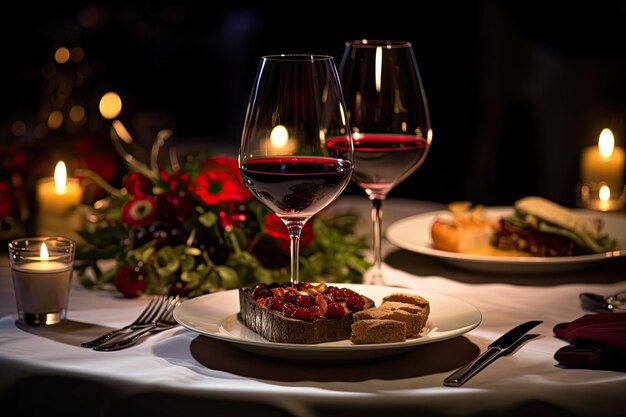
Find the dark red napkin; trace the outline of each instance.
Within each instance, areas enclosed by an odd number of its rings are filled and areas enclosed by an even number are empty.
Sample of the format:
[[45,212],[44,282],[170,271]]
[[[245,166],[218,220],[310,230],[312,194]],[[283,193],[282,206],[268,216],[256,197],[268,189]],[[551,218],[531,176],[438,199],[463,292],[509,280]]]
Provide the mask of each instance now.
[[626,371],[626,313],[598,313],[585,315],[571,322],[557,324],[553,330],[555,335],[570,342],[569,346],[562,347],[555,353],[554,357],[562,366],[576,368],[607,369],[611,370]]

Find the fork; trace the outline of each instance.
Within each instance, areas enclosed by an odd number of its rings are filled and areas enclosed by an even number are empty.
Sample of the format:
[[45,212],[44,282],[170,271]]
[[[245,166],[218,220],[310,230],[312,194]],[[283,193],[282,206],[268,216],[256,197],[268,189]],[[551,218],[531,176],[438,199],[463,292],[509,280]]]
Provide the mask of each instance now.
[[141,329],[130,336],[118,341],[114,341],[96,346],[92,350],[101,351],[115,351],[127,348],[134,345],[141,338],[149,334],[153,334],[170,329],[178,325],[178,323],[173,316],[173,310],[182,302],[178,296],[171,300],[169,305],[160,318],[156,320],[149,326]]
[[171,296],[160,296],[152,299],[135,321],[128,325],[103,335],[91,341],[83,343],[79,346],[87,348],[94,348],[110,340],[114,337],[132,330],[137,330],[146,328],[153,325],[156,320],[166,312],[168,307],[173,299]]

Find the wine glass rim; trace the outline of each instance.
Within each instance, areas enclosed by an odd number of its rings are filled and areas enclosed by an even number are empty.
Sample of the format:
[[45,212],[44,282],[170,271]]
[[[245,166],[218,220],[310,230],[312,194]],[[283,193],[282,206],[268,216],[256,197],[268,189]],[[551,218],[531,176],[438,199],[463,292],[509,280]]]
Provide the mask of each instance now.
[[411,42],[402,40],[396,40],[374,39],[360,39],[358,40],[351,40],[345,42],[345,46],[349,47],[362,48],[366,48],[385,47],[388,49],[403,48],[412,47]]
[[329,55],[319,54],[305,54],[298,53],[294,54],[277,54],[265,55],[261,58],[265,60],[288,61],[322,61],[333,60],[333,57]]

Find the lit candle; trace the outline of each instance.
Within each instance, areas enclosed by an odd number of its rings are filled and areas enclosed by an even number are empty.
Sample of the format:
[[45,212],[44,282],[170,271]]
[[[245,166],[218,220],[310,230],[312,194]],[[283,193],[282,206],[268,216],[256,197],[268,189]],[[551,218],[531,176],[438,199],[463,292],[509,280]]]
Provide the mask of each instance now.
[[64,271],[71,268],[71,266],[65,263],[55,261],[50,259],[46,243],[45,242],[41,244],[40,253],[40,257],[30,257],[32,258],[25,257],[26,260],[31,260],[34,262],[25,262],[14,267],[15,269],[20,270],[37,273],[43,273]]
[[64,162],[59,160],[55,169],[54,178],[43,178],[37,184],[36,190],[38,205],[38,233],[44,235],[63,235],[76,241],[78,235],[74,232],[80,228],[82,224],[79,215],[75,209],[81,204],[83,195],[83,190],[78,178],[67,178],[67,170]]
[[624,148],[615,146],[613,134],[610,129],[605,129],[601,132],[597,146],[587,147],[583,149],[581,161],[581,179],[583,183],[596,183],[605,182],[611,190],[621,190],[623,186],[623,181],[625,165],[625,153]]
[[20,318],[30,324],[50,324],[64,319],[68,304],[73,265],[72,260],[64,262],[50,259],[46,244],[42,242],[39,257],[24,258],[24,262],[12,264],[12,276]]
[[276,125],[272,130],[269,137],[265,143],[265,151],[267,155],[290,155],[295,150],[295,139],[289,136],[287,128],[282,125]]
[[609,210],[609,204],[611,196],[611,192],[609,186],[605,185],[602,185],[599,191],[600,206],[600,210],[605,211]]
[[607,184],[603,182],[597,184],[593,183],[593,185],[583,184],[580,189],[580,205],[587,209],[606,212],[611,211],[622,211],[624,208],[624,201],[625,197],[624,193],[613,193]]

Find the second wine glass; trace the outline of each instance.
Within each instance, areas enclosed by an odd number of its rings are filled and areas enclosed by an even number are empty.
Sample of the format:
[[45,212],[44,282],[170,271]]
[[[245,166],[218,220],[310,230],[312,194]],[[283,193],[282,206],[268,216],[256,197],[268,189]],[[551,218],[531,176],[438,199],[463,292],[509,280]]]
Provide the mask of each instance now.
[[244,183],[254,196],[285,223],[290,236],[291,282],[296,287],[299,283],[299,244],[301,231],[305,223],[314,215],[336,199],[349,183],[353,168],[353,146],[342,91],[333,58],[325,55],[302,55],[269,55],[262,58],[250,98],[244,124],[239,152],[239,165]]
[[432,139],[428,105],[412,46],[409,42],[385,40],[359,40],[346,42],[339,71],[353,135],[355,169],[352,180],[362,188],[372,202],[372,210],[374,266],[368,277],[369,284],[383,284],[382,267],[382,234],[383,202],[392,189],[417,169],[426,158]]

